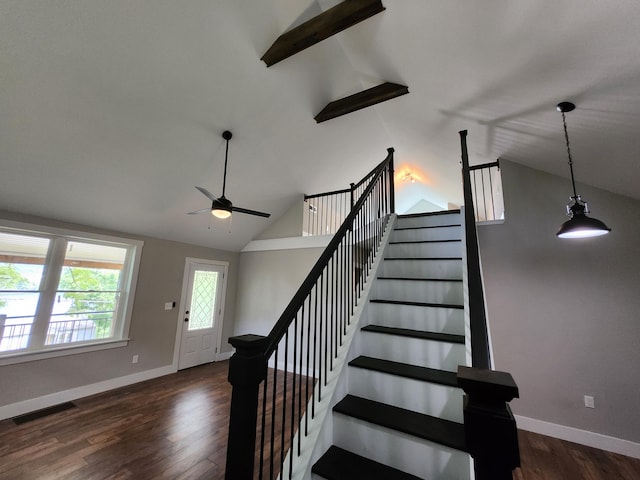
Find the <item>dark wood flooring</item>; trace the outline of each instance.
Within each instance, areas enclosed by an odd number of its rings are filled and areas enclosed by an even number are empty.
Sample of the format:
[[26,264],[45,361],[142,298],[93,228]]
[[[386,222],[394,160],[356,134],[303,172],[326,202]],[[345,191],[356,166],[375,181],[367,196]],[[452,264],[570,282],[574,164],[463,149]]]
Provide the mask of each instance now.
[[[227,380],[228,362],[219,362],[75,401],[77,407],[18,425],[10,420],[0,421],[0,480],[41,480],[202,479],[215,480],[224,478],[230,390]],[[522,467],[515,472],[514,480],[640,480],[640,460],[625,457],[527,432],[520,432]]]

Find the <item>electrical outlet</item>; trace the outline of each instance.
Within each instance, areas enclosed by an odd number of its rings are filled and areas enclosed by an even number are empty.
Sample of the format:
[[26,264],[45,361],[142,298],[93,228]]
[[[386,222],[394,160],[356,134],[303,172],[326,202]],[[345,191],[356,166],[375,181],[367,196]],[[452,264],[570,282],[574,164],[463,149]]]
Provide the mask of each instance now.
[[132,363],[134,364],[138,363],[139,359],[139,355],[135,354],[137,355],[133,355],[132,359]]
[[585,407],[590,408],[595,408],[594,398],[593,396],[585,395],[584,397],[584,401]]

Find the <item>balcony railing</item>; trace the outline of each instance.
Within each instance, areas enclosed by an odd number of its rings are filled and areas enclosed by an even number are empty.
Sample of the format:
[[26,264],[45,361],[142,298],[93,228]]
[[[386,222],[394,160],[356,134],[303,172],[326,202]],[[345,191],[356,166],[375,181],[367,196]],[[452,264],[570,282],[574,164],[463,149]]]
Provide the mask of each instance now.
[[[70,318],[67,313],[64,318],[52,318],[48,324],[45,345],[57,345],[87,341],[109,337],[113,314],[113,310],[104,312],[78,312],[79,318]],[[0,315],[0,352],[6,352],[28,348],[33,325],[34,317],[13,317],[7,319],[5,315]],[[103,318],[87,318],[87,314],[96,315],[101,314]]]
[[475,218],[476,222],[490,222],[504,219],[504,208],[499,160],[495,162],[489,163],[469,167],[471,191],[475,208]]

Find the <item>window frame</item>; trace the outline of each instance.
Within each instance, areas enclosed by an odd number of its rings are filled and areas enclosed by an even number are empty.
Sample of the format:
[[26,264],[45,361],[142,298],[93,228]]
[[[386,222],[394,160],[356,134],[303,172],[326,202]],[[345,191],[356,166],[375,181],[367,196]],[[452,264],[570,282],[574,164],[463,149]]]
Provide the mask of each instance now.
[[[36,330],[45,331],[38,345],[23,349],[0,352],[0,366],[68,355],[128,346],[133,307],[141,257],[144,242],[135,239],[49,226],[26,223],[0,219],[0,231],[17,235],[35,236],[49,239],[50,243],[44,262],[44,269],[38,289],[40,295],[33,323],[32,336]],[[123,292],[114,313],[113,337],[61,344],[46,345],[46,333],[53,311],[53,304],[64,265],[66,246],[69,241],[75,241],[93,244],[126,248],[127,252],[121,273],[119,289]],[[30,345],[33,337],[29,341]]]

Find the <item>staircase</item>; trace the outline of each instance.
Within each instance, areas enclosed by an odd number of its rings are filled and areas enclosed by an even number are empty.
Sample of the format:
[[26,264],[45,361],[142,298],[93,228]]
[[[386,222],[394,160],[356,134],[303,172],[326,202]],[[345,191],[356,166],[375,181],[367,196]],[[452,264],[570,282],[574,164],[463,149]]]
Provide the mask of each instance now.
[[465,449],[463,418],[463,392],[455,386],[457,365],[469,365],[465,341],[461,216],[459,211],[447,211],[433,214],[399,216],[369,296],[369,302],[361,322],[362,328],[354,340],[347,372],[347,394],[334,405],[332,415],[333,444],[312,467],[312,478],[332,480],[471,479],[471,460]]

